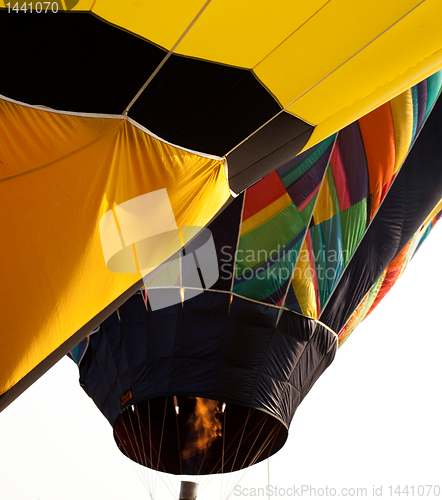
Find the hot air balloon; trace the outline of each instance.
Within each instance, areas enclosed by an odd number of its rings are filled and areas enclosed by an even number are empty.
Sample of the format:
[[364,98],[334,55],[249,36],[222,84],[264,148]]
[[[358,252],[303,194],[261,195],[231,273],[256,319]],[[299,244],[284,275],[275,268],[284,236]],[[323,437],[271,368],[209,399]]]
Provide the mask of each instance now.
[[[442,104],[440,100],[429,115],[442,87],[441,74],[436,74],[278,168],[235,199],[199,236],[183,249],[180,281],[160,292],[180,299],[155,308],[155,282],[130,298],[70,354],[79,365],[80,383],[113,427],[114,437],[119,449],[132,460],[152,469],[175,474],[212,474],[240,470],[275,454],[284,444],[293,415],[317,379],[332,362],[336,352],[360,320],[372,311],[403,271],[410,259],[442,214],[442,146],[439,137],[442,124]],[[218,279],[212,287],[204,287],[205,261],[198,252],[212,237],[217,254]],[[201,285],[197,287],[183,260],[190,257],[198,262]],[[210,420],[209,431],[200,422],[204,415]],[[207,438],[201,445],[200,434]]]
[[[292,158],[439,69],[442,63],[438,21],[442,8],[437,0],[394,2],[341,2],[278,2],[257,8],[254,2],[241,3],[218,0],[182,2],[87,0],[64,0],[52,2],[0,2],[0,38],[3,50],[0,89],[0,160],[3,239],[1,260],[6,267],[2,281],[2,317],[0,389],[2,409],[116,308],[140,286],[141,272],[115,273],[103,263],[99,227],[102,216],[132,199],[165,189],[178,226],[206,226],[229,199]],[[39,291],[24,315],[20,313],[23,286]],[[177,252],[177,242],[163,247],[164,260]]]

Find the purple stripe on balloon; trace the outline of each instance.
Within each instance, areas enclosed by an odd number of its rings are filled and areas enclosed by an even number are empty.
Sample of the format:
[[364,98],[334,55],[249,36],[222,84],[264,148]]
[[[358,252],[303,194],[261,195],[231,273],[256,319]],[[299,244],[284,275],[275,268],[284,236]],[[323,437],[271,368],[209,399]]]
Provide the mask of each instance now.
[[369,188],[368,169],[364,145],[359,125],[359,122],[355,122],[338,132],[338,141],[350,195],[351,205],[355,204],[368,197]]
[[292,280],[288,279],[282,284],[280,288],[271,294],[271,295],[264,299],[261,299],[262,302],[270,304],[279,304],[279,303],[285,296],[288,287]]
[[[417,85],[418,99],[418,112],[417,129],[417,133],[419,132],[422,126],[426,111],[427,101],[427,80],[424,80]],[[416,110],[413,111],[416,112]]]
[[306,151],[300,154],[288,162],[277,169],[278,174],[281,178],[282,177],[298,165],[309,156],[310,156],[319,145],[320,143],[319,144],[314,146]]
[[286,188],[286,189],[294,204],[299,208],[315,189],[321,181],[328,163],[334,143],[332,143],[325,151],[314,165],[298,179],[292,184]]

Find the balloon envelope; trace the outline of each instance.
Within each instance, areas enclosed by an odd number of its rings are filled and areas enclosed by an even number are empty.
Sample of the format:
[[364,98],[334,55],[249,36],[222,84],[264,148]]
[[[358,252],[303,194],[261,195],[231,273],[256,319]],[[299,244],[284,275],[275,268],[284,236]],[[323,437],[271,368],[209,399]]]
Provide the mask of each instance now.
[[[246,467],[277,452],[286,441],[289,426],[297,407],[334,357],[338,346],[346,339],[358,322],[378,304],[397,278],[441,214],[442,182],[441,101],[429,115],[442,86],[441,74],[436,74],[284,165],[236,198],[209,226],[218,256],[219,280],[210,287],[190,285],[184,270],[175,286],[162,291],[181,294],[176,302],[154,310],[150,307],[152,288],[133,296],[72,354],[80,366],[80,382],[112,425],[119,448],[132,459],[151,468],[173,473],[201,474],[232,471]],[[224,433],[189,458],[182,453],[197,432],[193,422],[196,405],[189,396],[227,403],[224,413],[219,410],[218,421]],[[198,259],[197,251],[205,242],[201,235],[183,253]],[[205,268],[199,263],[202,279]]]
[[[0,39],[3,50],[0,89],[0,167],[3,239],[0,257],[5,265],[2,282],[2,318],[0,388],[3,408],[76,342],[100,322],[140,285],[141,273],[115,274],[106,267],[100,246],[99,223],[103,215],[131,199],[166,188],[178,225],[206,226],[233,192],[240,192],[305,149],[321,141],[441,67],[442,57],[439,22],[442,6],[438,0],[382,2],[378,0],[333,2],[277,2],[257,8],[255,2],[191,1],[68,0],[40,6],[27,2],[0,2]],[[38,290],[27,304],[27,313],[22,315],[23,289]],[[163,251],[165,260],[177,250],[173,245]]]

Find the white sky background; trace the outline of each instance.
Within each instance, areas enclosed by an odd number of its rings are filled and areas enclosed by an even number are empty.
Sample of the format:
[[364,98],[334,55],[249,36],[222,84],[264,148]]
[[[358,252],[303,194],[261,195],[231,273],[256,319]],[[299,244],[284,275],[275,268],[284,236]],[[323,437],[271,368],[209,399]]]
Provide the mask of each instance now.
[[[442,274],[442,227],[435,227],[399,281],[370,317],[361,324],[338,352],[334,361],[317,382],[297,411],[291,425],[289,439],[284,448],[270,460],[270,484],[279,488],[278,498],[295,498],[290,487],[336,488],[336,496],[345,494],[340,488],[367,488],[366,498],[373,498],[372,488],[382,486],[382,498],[392,498],[388,485],[415,486],[415,494],[406,498],[418,498],[418,485],[442,485],[442,411],[440,382],[442,378],[441,292]],[[111,426],[79,386],[77,366],[66,357],[0,414],[0,500],[83,500],[146,499],[151,498],[138,474],[148,475],[119,452],[114,442]],[[265,488],[267,484],[267,462],[248,470],[241,483],[242,493],[237,489],[229,498],[267,498],[267,496],[253,497],[251,488]],[[202,490],[208,479],[197,479],[201,486],[198,500],[221,498],[221,487],[225,488],[228,479],[217,476]],[[178,499],[180,476],[170,476],[176,494],[172,495],[158,478],[155,499]],[[324,492],[310,490],[303,493],[303,498],[325,498]]]

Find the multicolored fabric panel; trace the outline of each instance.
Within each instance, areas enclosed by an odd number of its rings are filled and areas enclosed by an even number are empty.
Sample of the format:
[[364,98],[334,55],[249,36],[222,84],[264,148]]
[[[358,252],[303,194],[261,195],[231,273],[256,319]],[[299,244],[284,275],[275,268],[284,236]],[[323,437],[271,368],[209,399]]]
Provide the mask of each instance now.
[[[442,143],[440,135],[442,128],[442,101],[438,99],[424,126],[419,132],[416,127],[416,139],[403,164],[396,173],[384,198],[341,276],[327,303],[320,313],[319,319],[336,332],[341,332],[342,341],[365,315],[376,306],[402,272],[409,259],[430,227],[428,223],[434,224],[438,217],[438,206],[442,197]],[[420,113],[416,114],[418,124]],[[414,98],[413,103],[419,101]],[[438,83],[440,89],[440,79]]]
[[[282,305],[310,317],[318,319],[378,210],[437,97],[441,87],[441,75],[437,74],[407,91],[286,164],[246,191],[243,203],[232,292],[269,304]],[[386,281],[394,279],[391,270]]]
[[442,216],[442,199],[437,206],[423,224],[393,261],[389,264],[380,277],[372,287],[363,300],[339,333],[339,345],[343,344],[360,322],[370,314],[397,281],[402,274],[412,258],[433,229],[436,223]]
[[235,275],[233,285],[234,293],[267,303],[283,305],[287,294],[287,290],[303,243],[323,178],[335,141],[335,135],[297,157],[246,191],[241,221],[239,242],[235,260]]
[[[209,226],[214,238],[219,264],[219,278],[212,289],[236,294],[262,303],[289,309],[311,318],[324,320],[322,315],[361,243],[400,170],[400,165],[418,132],[441,87],[441,76],[437,74],[376,110],[371,114],[295,158],[247,190],[227,207]],[[418,243],[416,238],[400,251],[370,285],[369,291],[355,306],[356,313],[339,329],[343,339],[379,301],[403,270]],[[434,215],[421,231],[420,242],[438,217]],[[380,145],[381,154],[374,148],[377,140]]]
[[297,304],[294,309],[317,318],[329,299],[372,220],[421,128],[441,88],[441,75],[437,74],[409,90],[339,132],[314,208],[308,231],[310,236],[303,242],[300,261],[296,267],[301,271],[294,274],[292,285]]

